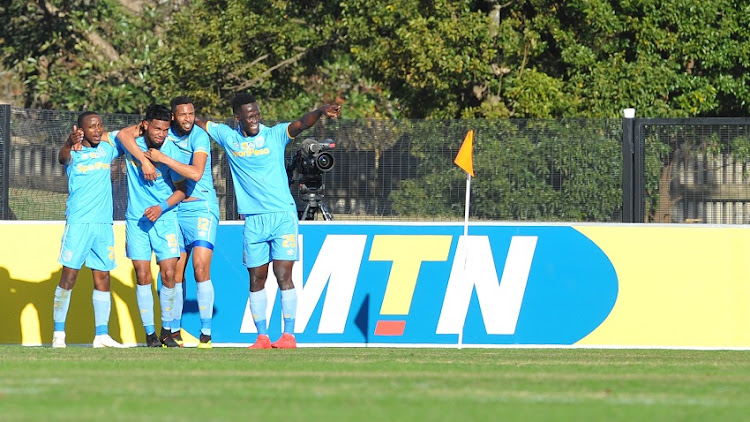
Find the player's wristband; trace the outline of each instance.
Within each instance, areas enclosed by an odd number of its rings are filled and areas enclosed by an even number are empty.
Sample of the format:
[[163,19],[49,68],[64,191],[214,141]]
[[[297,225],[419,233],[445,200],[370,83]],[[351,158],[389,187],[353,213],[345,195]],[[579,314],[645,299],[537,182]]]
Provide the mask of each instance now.
[[159,204],[159,208],[160,207],[162,212],[164,212],[170,207],[167,201],[163,201],[163,202]]

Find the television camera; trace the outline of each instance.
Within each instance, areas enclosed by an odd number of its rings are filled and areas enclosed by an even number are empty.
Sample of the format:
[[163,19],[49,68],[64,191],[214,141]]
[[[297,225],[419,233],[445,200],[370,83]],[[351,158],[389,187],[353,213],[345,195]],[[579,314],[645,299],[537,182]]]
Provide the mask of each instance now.
[[300,147],[293,155],[286,169],[290,184],[297,182],[300,199],[306,203],[304,210],[298,213],[299,220],[315,220],[316,212],[320,210],[324,220],[334,220],[330,210],[323,200],[325,193],[325,185],[322,179],[323,173],[331,170],[334,165],[334,158],[330,151],[336,144],[330,139],[319,141],[309,137],[303,141]]

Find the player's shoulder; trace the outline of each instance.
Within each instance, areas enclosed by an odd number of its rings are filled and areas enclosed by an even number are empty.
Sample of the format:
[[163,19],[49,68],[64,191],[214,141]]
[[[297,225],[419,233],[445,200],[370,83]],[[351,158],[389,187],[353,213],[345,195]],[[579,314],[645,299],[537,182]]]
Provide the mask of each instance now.
[[207,121],[206,122],[206,128],[209,130],[215,129],[222,130],[227,129],[231,129],[231,127],[224,122],[222,122],[209,120]]
[[289,136],[288,129],[290,122],[282,122],[274,125],[270,127],[265,127],[265,132],[267,133],[266,138],[274,138],[282,140],[293,139],[293,138]]
[[174,142],[179,142],[181,138],[178,134],[174,132],[171,126],[167,134],[167,140]]
[[199,126],[195,125],[192,130],[190,136],[191,140],[195,142],[209,141],[209,136],[207,132],[201,128]]
[[201,127],[196,124],[195,124],[191,132],[194,134],[199,136],[202,135],[208,136],[206,131]]
[[276,134],[285,132],[288,125],[288,123],[278,123],[271,126],[263,125],[265,124],[260,124],[259,130],[259,134],[264,134],[262,135],[267,136],[270,134]]
[[108,131],[103,133],[102,136],[102,141],[104,141],[108,144],[114,146],[116,141],[116,139],[120,131],[119,130],[116,130],[112,131]]
[[268,130],[276,131],[280,130],[284,130],[291,122],[279,122],[272,125],[273,126],[262,125],[262,127]]
[[173,155],[180,151],[180,149],[176,144],[175,142],[169,139],[165,139],[160,149],[160,151],[169,155]]
[[222,122],[208,121],[206,123],[206,131],[208,134],[210,136],[221,143],[224,140],[233,138],[237,132],[237,131],[227,124]]

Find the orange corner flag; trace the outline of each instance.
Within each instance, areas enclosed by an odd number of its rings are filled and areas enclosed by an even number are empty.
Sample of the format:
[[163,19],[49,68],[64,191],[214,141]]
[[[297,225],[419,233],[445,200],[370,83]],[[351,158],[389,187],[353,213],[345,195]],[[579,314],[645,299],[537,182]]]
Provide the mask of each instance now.
[[464,170],[465,172],[474,177],[473,160],[473,130],[469,130],[462,144],[454,161],[454,163]]

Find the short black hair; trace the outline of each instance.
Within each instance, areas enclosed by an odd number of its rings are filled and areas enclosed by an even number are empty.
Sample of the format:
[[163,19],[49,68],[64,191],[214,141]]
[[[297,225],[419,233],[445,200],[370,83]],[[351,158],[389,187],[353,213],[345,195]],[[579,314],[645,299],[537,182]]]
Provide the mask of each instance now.
[[78,115],[77,124],[80,129],[83,125],[85,119],[90,116],[93,115],[99,116],[99,114],[95,112],[91,111],[85,111]]
[[191,98],[186,96],[177,96],[171,100],[171,108],[172,112],[174,112],[177,106],[187,104],[195,105],[194,104]]
[[253,94],[245,92],[241,92],[243,93],[238,93],[233,97],[232,102],[232,108],[234,113],[237,114],[239,110],[242,106],[246,104],[255,103],[256,100]]
[[145,118],[144,120],[149,121],[155,120],[170,121],[172,120],[172,114],[170,110],[166,107],[162,105],[152,104],[147,108]]

